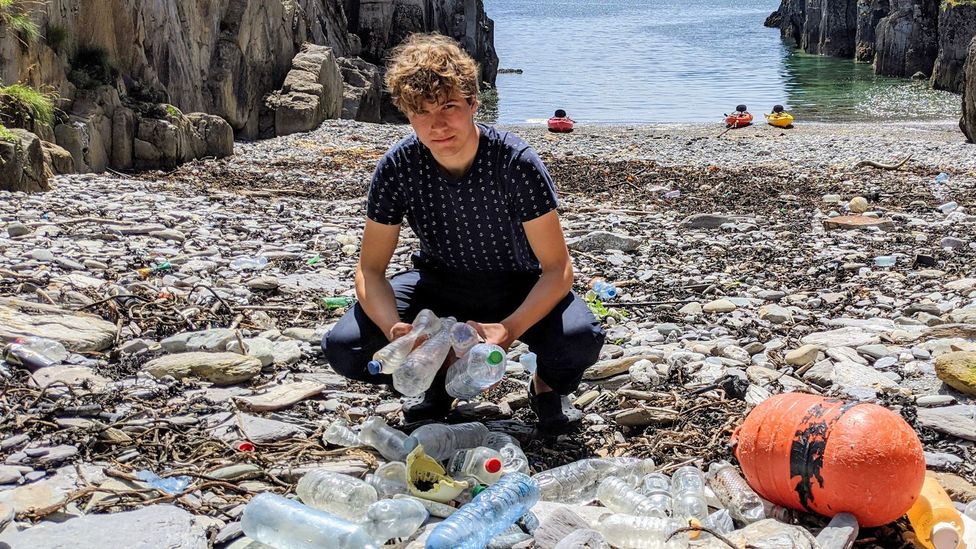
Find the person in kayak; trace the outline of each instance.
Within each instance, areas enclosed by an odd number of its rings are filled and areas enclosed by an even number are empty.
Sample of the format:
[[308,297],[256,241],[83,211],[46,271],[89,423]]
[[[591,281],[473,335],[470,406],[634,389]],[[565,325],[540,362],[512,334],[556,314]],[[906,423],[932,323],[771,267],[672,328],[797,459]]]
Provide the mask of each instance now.
[[569,118],[565,110],[561,109],[557,109],[554,114],[554,116],[549,119],[547,123],[549,131],[560,133],[568,133],[573,131],[575,121]]
[[[555,183],[534,149],[515,134],[473,121],[478,107],[479,76],[475,62],[454,40],[437,34],[414,34],[394,50],[387,69],[385,82],[395,106],[405,114],[414,132],[389,149],[377,164],[368,192],[366,221],[355,279],[358,300],[321,342],[332,369],[349,378],[374,383],[391,383],[391,375],[369,373],[367,365],[376,351],[412,329],[410,322],[422,308],[472,324],[484,340],[508,349],[516,339],[525,342],[537,356],[537,369],[528,386],[531,407],[537,415],[539,429],[555,434],[578,422],[582,415],[565,396],[577,389],[584,371],[596,361],[606,337],[599,322],[572,289],[573,270],[557,212]],[[403,411],[407,422],[445,417],[454,401],[445,391],[444,367],[424,396],[405,400]],[[419,241],[420,249],[412,254],[413,269],[386,278],[386,270],[397,246],[404,217]]]

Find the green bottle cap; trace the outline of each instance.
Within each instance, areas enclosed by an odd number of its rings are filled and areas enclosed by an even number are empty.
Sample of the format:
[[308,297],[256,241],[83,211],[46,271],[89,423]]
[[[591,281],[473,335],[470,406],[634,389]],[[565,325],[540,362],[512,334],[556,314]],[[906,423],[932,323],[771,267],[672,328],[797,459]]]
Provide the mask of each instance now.
[[472,495],[473,497],[478,495],[479,494],[487,488],[487,486],[483,484],[476,484],[472,489]]
[[487,363],[491,365],[497,365],[503,362],[504,358],[505,358],[503,353],[497,350],[492,350],[486,358]]

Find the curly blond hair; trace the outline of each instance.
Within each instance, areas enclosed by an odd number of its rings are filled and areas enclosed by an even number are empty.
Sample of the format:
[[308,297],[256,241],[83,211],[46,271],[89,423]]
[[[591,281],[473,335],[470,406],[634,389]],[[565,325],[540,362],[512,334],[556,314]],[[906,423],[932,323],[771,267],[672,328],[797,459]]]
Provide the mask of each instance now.
[[412,34],[392,51],[385,76],[385,84],[395,106],[404,113],[416,113],[421,111],[425,102],[443,102],[457,90],[470,102],[478,96],[479,90],[478,66],[474,60],[454,39],[436,33],[432,34]]

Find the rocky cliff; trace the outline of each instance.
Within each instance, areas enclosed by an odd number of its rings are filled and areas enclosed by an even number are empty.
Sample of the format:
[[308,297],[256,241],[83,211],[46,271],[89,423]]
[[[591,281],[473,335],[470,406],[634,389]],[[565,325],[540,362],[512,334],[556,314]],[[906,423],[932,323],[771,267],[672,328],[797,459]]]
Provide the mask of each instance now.
[[[962,91],[962,113],[960,121],[960,128],[970,142],[976,143],[976,78],[965,78]],[[976,75],[976,37],[970,43],[963,70],[967,75]]]
[[[65,114],[53,128],[36,128],[37,134],[71,152],[79,169],[151,167],[155,158],[162,165],[185,160],[187,154],[201,147],[185,146],[178,151],[170,145],[219,134],[218,142],[225,139],[222,122],[239,138],[256,138],[317,124],[324,117],[348,116],[379,122],[380,68],[386,52],[410,32],[437,31],[457,38],[482,65],[482,80],[493,85],[498,64],[493,45],[493,25],[479,0],[51,0],[42,4],[23,1],[44,37],[29,44],[0,22],[0,84],[25,83],[35,88],[56,91]],[[307,53],[320,62],[306,78],[292,65],[305,44],[324,46],[331,51]],[[219,117],[203,123],[182,113],[203,113]],[[146,141],[139,137],[160,138],[160,132],[170,134],[165,143]],[[293,74],[299,79],[286,85],[286,78]],[[295,120],[307,114],[311,121]],[[83,105],[74,104],[83,95]]]
[[[938,24],[938,53],[933,68],[931,81],[934,88],[958,92],[963,92],[964,74],[963,70],[969,51],[969,46],[976,34],[976,4],[957,4],[945,7],[939,15]],[[969,71],[973,74],[976,79],[976,72]]]

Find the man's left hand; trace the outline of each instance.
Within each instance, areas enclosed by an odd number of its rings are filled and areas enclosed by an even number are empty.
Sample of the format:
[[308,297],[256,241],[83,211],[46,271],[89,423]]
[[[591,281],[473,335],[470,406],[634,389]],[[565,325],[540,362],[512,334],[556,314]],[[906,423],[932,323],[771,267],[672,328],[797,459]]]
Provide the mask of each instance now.
[[515,338],[502,323],[481,323],[473,321],[466,322],[473,327],[486,342],[498,345],[507,351],[515,339]]

